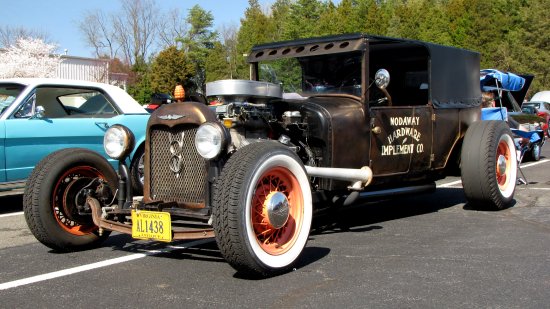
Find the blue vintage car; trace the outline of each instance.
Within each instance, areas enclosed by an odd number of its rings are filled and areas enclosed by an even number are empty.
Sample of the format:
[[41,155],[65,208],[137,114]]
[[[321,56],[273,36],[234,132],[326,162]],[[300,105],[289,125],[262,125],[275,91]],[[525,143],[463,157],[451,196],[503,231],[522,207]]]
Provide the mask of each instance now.
[[5,79],[0,81],[0,191],[24,187],[27,178],[37,163],[49,154],[63,148],[86,148],[99,153],[107,158],[114,167],[118,166],[117,162],[106,155],[103,146],[104,132],[112,125],[121,124],[131,129],[135,136],[135,145],[129,160],[132,178],[140,180],[133,190],[142,191],[143,160],[145,129],[149,114],[146,110],[121,88],[106,84],[72,80],[50,79],[27,79]]

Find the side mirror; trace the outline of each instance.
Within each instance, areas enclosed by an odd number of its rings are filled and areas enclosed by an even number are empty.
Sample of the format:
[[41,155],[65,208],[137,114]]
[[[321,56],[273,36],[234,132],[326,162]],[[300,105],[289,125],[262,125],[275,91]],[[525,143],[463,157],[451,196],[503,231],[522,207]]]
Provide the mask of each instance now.
[[380,69],[376,72],[375,77],[375,82],[378,88],[383,89],[387,88],[387,87],[389,84],[390,80],[390,76],[389,72],[385,69]]
[[40,118],[44,118],[45,112],[45,108],[43,106],[39,105],[40,106],[36,106],[34,114],[31,118],[31,119]]

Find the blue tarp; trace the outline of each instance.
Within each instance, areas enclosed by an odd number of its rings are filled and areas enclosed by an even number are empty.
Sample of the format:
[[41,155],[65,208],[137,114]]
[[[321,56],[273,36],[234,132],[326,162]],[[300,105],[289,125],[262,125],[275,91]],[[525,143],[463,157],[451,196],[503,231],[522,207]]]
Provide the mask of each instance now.
[[540,135],[541,134],[543,134],[542,131],[543,130],[529,131],[524,131],[517,129],[511,129],[512,133],[518,136],[529,139],[531,143],[535,143],[541,140],[542,139]]
[[506,72],[502,72],[494,69],[485,69],[480,71],[480,83],[482,91],[488,91],[497,89],[501,89],[509,91],[518,91],[522,89],[525,84],[525,79],[513,73]]
[[481,119],[484,120],[502,120],[507,121],[507,109],[504,107],[490,107],[488,108],[482,108],[481,115]]

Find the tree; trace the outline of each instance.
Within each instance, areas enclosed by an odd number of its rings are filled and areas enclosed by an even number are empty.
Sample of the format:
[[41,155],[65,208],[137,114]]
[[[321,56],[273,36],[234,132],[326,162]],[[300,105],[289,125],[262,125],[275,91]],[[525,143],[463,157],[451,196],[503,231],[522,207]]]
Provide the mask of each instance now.
[[272,41],[278,41],[283,39],[284,33],[284,25],[289,17],[291,12],[291,0],[276,0],[271,7],[271,12],[270,16],[271,22],[271,29],[270,31],[272,35]]
[[110,58],[121,57],[131,66],[149,57],[152,53],[152,49],[158,37],[157,35],[159,22],[159,11],[154,0],[120,0],[122,11],[106,16],[100,11],[96,11],[87,13],[79,24],[79,28],[88,44],[95,50],[96,56],[108,55]]
[[133,83],[128,86],[128,93],[137,101],[142,104],[149,103],[150,99],[153,92],[151,85],[151,76],[150,69],[147,63],[143,61],[138,60],[137,63],[132,66],[133,78]]
[[[237,78],[237,62],[242,56],[238,50],[238,41],[237,37],[238,33],[238,29],[236,25],[231,25],[227,26],[223,25],[221,29],[222,42],[222,46],[220,46],[224,51],[224,53],[218,53],[219,57],[223,57],[219,63],[221,64],[223,60],[227,61],[229,76],[230,79]],[[214,55],[209,55],[209,61],[211,62],[216,61]],[[207,80],[209,81],[212,80],[208,76],[209,69],[207,66]],[[215,53],[217,46],[215,45],[213,52]]]
[[286,20],[284,27],[284,39],[294,39],[318,36],[318,23],[319,19],[327,5],[319,0],[298,0],[290,5],[290,16]]
[[237,37],[238,44],[237,49],[237,74],[238,78],[249,79],[249,68],[246,60],[246,56],[254,45],[272,41],[269,18],[263,13],[258,1],[259,0],[249,0],[249,6],[245,11],[244,18],[241,19],[241,26],[238,32]]
[[170,11],[160,20],[159,25],[159,36],[161,44],[163,48],[167,48],[181,42],[181,38],[184,37],[188,30],[188,26],[184,19],[181,15],[179,9],[175,9]]
[[320,30],[319,33],[323,35],[331,35],[336,34],[358,32],[358,26],[353,18],[355,9],[352,0],[342,0],[337,7],[330,1],[325,10],[321,13],[318,26]]
[[192,87],[191,78],[195,73],[195,67],[183,50],[178,50],[175,46],[171,46],[159,53],[157,57],[152,61],[150,74],[151,76],[150,85],[153,92],[172,93],[177,83],[181,83],[186,90]]
[[26,38],[19,38],[16,44],[5,49],[0,58],[0,78],[29,77],[53,77],[55,74],[60,62],[60,56],[52,53],[57,49],[56,45],[44,43],[41,39]]
[[83,20],[78,26],[80,31],[83,35],[85,40],[93,49],[96,57],[108,56],[111,59],[117,57],[117,52],[119,48],[116,44],[115,35],[113,28],[109,23],[109,19],[102,11],[96,10],[98,11],[91,12],[84,16]]
[[205,89],[206,75],[205,67],[207,58],[210,50],[213,48],[218,36],[217,32],[211,30],[213,23],[213,16],[211,12],[203,9],[197,4],[190,9],[186,20],[190,27],[189,31],[186,33],[185,37],[179,39],[183,44],[184,50],[195,65],[195,74],[192,78],[194,85],[190,86],[191,90],[202,92],[204,93]]
[[535,93],[542,90],[550,90],[550,24],[548,21],[550,18],[550,3],[545,0],[531,0],[528,4],[519,10],[520,23],[512,32],[510,37],[511,53],[512,62],[511,63],[512,69],[524,73],[531,73],[536,76],[531,87],[531,93]]
[[49,38],[49,35],[42,30],[30,29],[20,26],[13,27],[13,26],[6,25],[1,27],[0,28],[0,48],[7,48],[13,45],[17,45],[17,41],[22,38],[27,39],[29,38],[40,39],[42,42],[50,44],[52,43]]
[[233,79],[232,60],[228,55],[226,48],[223,44],[219,42],[215,42],[214,47],[210,52],[207,58],[205,67],[206,71],[206,82],[209,82],[224,79]]
[[113,23],[115,38],[120,46],[126,60],[131,66],[142,60],[147,59],[151,52],[151,47],[155,41],[158,28],[158,19],[159,13],[154,0],[121,0],[122,6],[122,10],[121,14],[114,15],[113,19]]

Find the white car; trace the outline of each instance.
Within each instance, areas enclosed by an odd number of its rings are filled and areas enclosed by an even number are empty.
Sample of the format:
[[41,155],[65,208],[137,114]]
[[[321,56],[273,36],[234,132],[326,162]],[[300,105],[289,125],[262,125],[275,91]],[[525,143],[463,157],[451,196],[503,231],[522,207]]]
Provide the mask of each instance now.
[[541,92],[537,92],[531,99],[531,101],[537,101],[550,102],[550,91],[539,91]]

